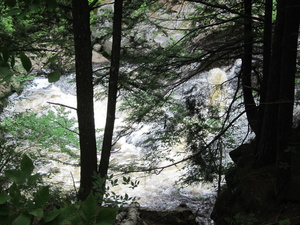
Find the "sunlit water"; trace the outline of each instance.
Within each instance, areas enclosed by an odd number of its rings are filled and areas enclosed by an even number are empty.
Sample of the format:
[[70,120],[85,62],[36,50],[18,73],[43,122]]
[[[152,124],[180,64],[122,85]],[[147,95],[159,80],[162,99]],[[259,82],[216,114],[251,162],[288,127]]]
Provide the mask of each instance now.
[[[143,207],[166,209],[174,208],[184,203],[196,210],[200,208],[209,212],[209,206],[201,206],[202,199],[214,195],[215,189],[212,185],[202,184],[191,186],[184,186],[177,183],[184,173],[183,164],[179,164],[168,168],[161,171],[157,174],[133,173],[129,174],[133,181],[137,179],[140,183],[135,189],[131,189],[121,184],[114,188],[114,191],[123,195],[126,193],[130,196],[139,198],[138,202]],[[48,83],[47,79],[43,77],[36,77],[31,84],[27,86],[23,92],[19,95],[16,93],[10,96],[11,104],[5,109],[5,113],[22,112],[28,109],[33,110],[42,114],[45,106],[54,106],[50,103],[56,103],[76,108],[75,84],[69,82],[70,76],[69,76],[54,84]],[[117,144],[118,148],[116,152],[112,153],[111,162],[115,166],[133,163],[137,163],[142,164],[142,149],[136,145],[140,136],[148,127],[145,125],[142,130],[136,132],[129,137],[124,137],[119,140]],[[52,161],[49,165],[50,168],[59,168],[60,172],[52,178],[49,182],[54,183],[63,183],[63,187],[67,190],[73,190],[78,189],[80,174],[79,168]],[[95,101],[95,120],[96,128],[103,128],[105,124],[106,100]],[[214,71],[215,76],[211,75],[203,81],[214,85],[218,85],[226,80],[226,74],[218,69]],[[181,155],[177,156],[176,153],[181,152],[184,147],[184,143],[178,143],[178,145],[174,146],[170,155],[175,156],[175,161],[187,156],[188,155]],[[226,102],[221,99],[221,89],[215,89],[211,91],[211,98],[209,101],[221,101]],[[122,124],[122,114],[117,114],[116,127]],[[65,109],[71,112],[70,116],[76,119],[76,111],[68,108]],[[70,159],[61,155],[56,155],[63,161],[67,161]],[[118,173],[114,177],[122,181],[122,174]],[[46,172],[48,168],[40,168],[40,172]],[[161,165],[166,165],[171,162],[161,162]],[[206,219],[208,225],[210,220]]]
[[[176,200],[176,195],[182,194],[183,195],[197,198],[203,195],[214,193],[210,185],[200,185],[191,187],[185,187],[175,184],[184,172],[177,169],[183,168],[181,164],[165,169],[156,175],[152,175],[141,173],[130,174],[130,176],[139,180],[140,184],[133,190],[127,188],[125,192],[122,188],[117,188],[121,192],[128,193],[129,195],[138,197],[141,206],[165,208],[170,208],[175,207],[180,204],[180,200]],[[48,83],[47,78],[42,77],[38,77],[19,95],[16,93],[10,96],[11,104],[5,109],[5,113],[20,112],[30,109],[42,114],[45,106],[52,106],[51,102],[76,108],[76,97],[73,91],[65,89],[67,85],[63,86],[61,83],[55,84]],[[131,163],[135,161],[141,163],[142,151],[134,145],[135,140],[138,140],[139,133],[143,133],[143,130],[134,133],[132,138],[124,137],[119,140],[117,145],[119,149],[111,155],[111,162],[116,165],[122,165]],[[78,187],[79,175],[79,168],[61,164],[53,161],[51,167],[58,167],[61,172],[52,179],[52,182],[65,182],[65,187],[73,189],[75,180],[75,186]],[[95,101],[95,120],[96,128],[103,128],[105,124],[106,100],[101,101]],[[180,151],[182,146],[179,143],[178,146],[174,146],[174,158],[176,152]],[[117,115],[116,126],[122,124],[122,118]],[[65,108],[71,112],[71,116],[76,118],[76,111],[71,109]],[[171,162],[162,162],[162,165],[166,165]],[[177,160],[183,159],[181,155]],[[39,170],[46,171],[46,168]],[[144,126],[144,131],[148,126]]]

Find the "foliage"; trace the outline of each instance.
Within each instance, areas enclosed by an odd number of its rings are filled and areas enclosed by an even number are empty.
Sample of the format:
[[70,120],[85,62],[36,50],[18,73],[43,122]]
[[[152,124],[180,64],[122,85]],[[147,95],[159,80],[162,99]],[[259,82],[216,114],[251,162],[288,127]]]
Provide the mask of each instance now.
[[5,135],[2,127],[0,126],[0,175],[0,192],[7,188],[9,182],[8,178],[4,176],[4,171],[7,170],[15,169],[17,167],[17,163],[21,160],[21,153],[16,151],[15,152],[16,147],[17,146],[5,138]]
[[[43,109],[48,113],[42,114],[28,110],[26,112],[18,113],[2,118],[1,124],[6,140],[18,147],[18,151],[23,151],[29,148],[31,153],[27,152],[33,157],[41,157],[51,159],[58,161],[57,157],[49,157],[49,152],[53,152],[62,154],[66,154],[77,161],[79,157],[78,154],[79,145],[77,124],[75,119],[70,119],[69,117],[70,111],[66,111],[63,107],[55,107],[55,111],[48,108]],[[43,151],[47,148],[47,152]],[[69,162],[61,162],[65,164]],[[75,165],[79,163],[76,161]]]
[[288,219],[284,220],[280,220],[278,224],[281,225],[290,225],[291,223],[292,222]]
[[292,222],[288,219],[284,219],[286,220],[280,220],[278,224],[281,225],[290,225],[291,223]]
[[[113,188],[120,185],[119,180],[114,178],[113,174],[109,176],[106,178],[107,182],[97,174],[95,173],[93,176],[94,179],[93,188],[97,202],[101,205],[113,207],[123,207],[123,206],[137,203],[138,198],[136,197],[131,197],[126,193],[123,195],[118,194],[111,189]],[[140,182],[136,180],[134,181],[130,179],[132,178],[123,176],[122,179],[122,185],[128,186],[129,188],[133,189],[137,187],[139,183]],[[104,186],[105,183],[109,184]]]
[[235,218],[228,218],[226,219],[228,223],[228,224],[239,225],[250,225],[257,224],[258,220],[256,219],[254,214],[246,214],[248,215],[241,214],[237,214],[233,217]]
[[[37,73],[37,70],[46,69],[50,83],[57,80],[62,70],[62,62],[67,62],[67,56],[73,51],[71,45],[69,32],[70,22],[64,8],[59,8],[56,0],[48,1],[42,1],[38,0],[32,1],[14,0],[16,1],[1,1],[1,9],[0,24],[3,28],[0,32],[1,43],[0,56],[0,82],[7,82],[12,83],[17,81],[21,82],[32,79],[33,72]],[[56,61],[57,57],[61,59]]]
[[23,155],[20,166],[20,169],[8,170],[5,173],[6,177],[10,179],[12,183],[10,187],[4,192],[0,192],[0,215],[1,225],[16,225],[20,224],[24,225],[37,224],[62,224],[60,225],[69,224],[80,224],[91,225],[89,224],[106,225],[113,224],[115,220],[117,211],[116,209],[108,208],[98,208],[95,199],[91,193],[84,202],[78,202],[74,204],[67,201],[62,201],[59,207],[52,205],[49,201],[51,193],[49,186],[43,186],[36,183],[40,178],[40,174],[33,174],[34,166],[32,160],[27,155]]

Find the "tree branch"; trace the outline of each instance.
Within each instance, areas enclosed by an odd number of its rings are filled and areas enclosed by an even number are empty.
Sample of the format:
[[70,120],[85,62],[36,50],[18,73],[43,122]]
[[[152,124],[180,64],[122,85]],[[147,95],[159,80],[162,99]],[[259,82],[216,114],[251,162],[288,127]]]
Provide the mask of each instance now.
[[194,154],[183,159],[165,166],[151,168],[138,170],[127,171],[122,174],[126,174],[136,172],[148,172],[155,171],[156,175],[160,174],[164,169],[171,167],[189,160],[197,156],[202,153],[202,152],[208,148],[213,144],[237,121],[245,112],[246,111],[243,111],[232,120],[223,130],[210,141],[207,145],[203,147],[202,151],[200,151]]
[[66,105],[60,103],[48,102],[46,103],[60,106],[75,110],[77,110],[77,108]]
[[[200,3],[207,6],[214,8],[221,9],[225,10],[231,13],[239,15],[243,17],[249,17],[246,14],[238,12],[239,11],[233,10],[234,9],[228,7],[224,5],[218,4],[214,4],[210,3],[205,0],[186,0],[189,2],[193,2]],[[262,21],[264,20],[258,17],[250,17],[253,19],[258,21]]]

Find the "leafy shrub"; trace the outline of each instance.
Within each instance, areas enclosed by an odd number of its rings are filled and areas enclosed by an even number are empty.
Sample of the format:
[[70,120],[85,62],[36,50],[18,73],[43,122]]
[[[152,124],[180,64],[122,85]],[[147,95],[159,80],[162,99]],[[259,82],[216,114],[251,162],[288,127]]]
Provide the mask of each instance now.
[[[99,204],[107,206],[116,207],[123,207],[124,205],[128,205],[137,203],[138,198],[136,197],[130,197],[126,192],[124,195],[120,195],[116,193],[112,190],[112,188],[119,185],[119,180],[112,175],[108,176],[107,179],[107,183],[109,184],[104,187],[105,181],[105,179],[100,177],[96,172],[93,176],[95,180],[93,184],[93,189],[95,193],[96,200],[97,200]],[[139,181],[135,180],[136,181],[132,181],[130,177],[127,177],[123,176],[122,179],[122,184],[128,186],[133,189],[137,187],[139,185]]]
[[28,110],[21,113],[16,113],[7,117],[2,118],[1,126],[5,128],[5,132],[6,138],[17,144],[19,148],[23,149],[30,148],[34,148],[42,156],[42,149],[46,149],[53,152],[58,152],[67,154],[73,158],[79,158],[79,155],[75,153],[71,149],[79,149],[79,142],[78,131],[75,119],[70,119],[69,116],[70,113],[63,108],[57,106],[54,111],[47,108],[42,109],[47,113],[40,115],[39,113]]
[[20,152],[16,152],[15,149],[16,149],[16,145],[8,141],[4,137],[4,135],[2,127],[0,125],[0,192],[6,188],[8,184],[9,180],[5,175],[4,177],[4,171],[9,169],[13,169],[16,168],[17,164],[21,159],[22,157]]
[[36,224],[59,225],[63,225],[67,224],[78,225],[82,224],[87,225],[93,224],[100,225],[106,225],[113,224],[115,220],[117,212],[117,209],[113,208],[98,208],[94,195],[90,194],[84,202],[80,202],[72,203],[68,201],[64,201],[58,207],[49,202],[50,196],[50,186],[37,185],[37,181],[41,178],[41,174],[33,173],[34,167],[32,160],[27,155],[23,155],[19,169],[6,170],[5,175],[11,182],[10,186],[7,190],[0,193],[0,225],[32,225]]

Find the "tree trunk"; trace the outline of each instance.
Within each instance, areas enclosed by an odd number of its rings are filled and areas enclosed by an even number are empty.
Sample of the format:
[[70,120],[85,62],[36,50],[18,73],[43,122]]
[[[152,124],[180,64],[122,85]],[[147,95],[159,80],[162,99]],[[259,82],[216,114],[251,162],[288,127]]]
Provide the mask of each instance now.
[[242,62],[242,81],[244,101],[245,108],[248,121],[251,128],[257,134],[257,108],[253,97],[252,90],[251,74],[252,72],[252,61],[253,43],[252,20],[251,18],[252,14],[252,0],[244,0],[244,9],[245,13],[244,22],[244,54]]
[[80,167],[81,165],[79,198],[82,200],[86,198],[91,191],[93,179],[92,177],[93,173],[97,171],[97,156],[95,132],[94,117],[93,94],[93,87],[92,52],[90,34],[91,36],[90,25],[90,10],[88,4],[88,0],[72,0],[73,27],[75,48],[76,81],[77,91],[77,110],[79,130],[80,148]]
[[114,7],[113,32],[113,38],[112,49],[111,62],[109,84],[108,97],[106,122],[103,141],[102,147],[101,158],[99,167],[99,171],[100,177],[105,179],[107,175],[109,164],[112,142],[115,118],[116,106],[118,87],[118,81],[120,61],[121,38],[122,24],[122,18],[123,0],[115,0]]
[[276,149],[277,131],[278,127],[277,126],[279,99],[279,92],[282,62],[282,37],[284,25],[284,7],[285,1],[279,0],[277,6],[277,13],[275,29],[273,41],[271,62],[269,72],[269,74],[263,75],[268,77],[265,103],[263,119],[259,132],[260,136],[257,148],[257,165],[260,166],[268,165],[276,163],[276,157],[277,153]]
[[282,65],[281,69],[280,92],[278,115],[277,150],[277,194],[284,193],[291,176],[291,151],[288,147],[289,141],[291,134],[293,119],[294,95],[297,53],[299,26],[299,20],[298,16],[300,13],[300,5],[299,0],[290,0],[286,1],[285,12],[285,23],[282,44],[283,48],[282,53]]
[[272,22],[273,4],[273,0],[266,0],[265,3],[264,27],[263,48],[263,75],[262,80],[260,86],[260,100],[259,107],[258,130],[256,138],[257,143],[259,143],[261,128],[262,121],[264,120],[264,111],[266,100],[267,87],[268,87],[267,83],[269,78],[268,78],[270,74],[270,67],[272,51]]

